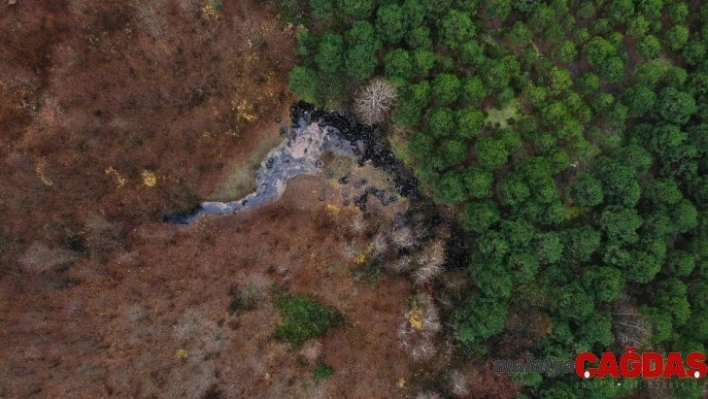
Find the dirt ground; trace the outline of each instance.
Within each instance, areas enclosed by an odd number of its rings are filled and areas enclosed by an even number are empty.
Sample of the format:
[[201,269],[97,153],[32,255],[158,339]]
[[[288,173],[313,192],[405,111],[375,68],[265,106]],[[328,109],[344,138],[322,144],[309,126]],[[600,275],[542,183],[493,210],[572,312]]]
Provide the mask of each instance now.
[[[373,277],[361,271],[361,257],[370,247],[371,229],[386,229],[386,220],[406,206],[370,207],[374,220],[363,230],[354,223],[362,217],[356,206],[345,207],[336,178],[297,177],[279,202],[247,213],[206,220],[188,229],[160,222],[170,211],[187,209],[201,199],[228,200],[251,190],[253,169],[279,139],[280,128],[288,124],[288,109],[293,100],[287,90],[287,73],[295,62],[293,28],[281,27],[274,9],[253,0],[168,0],[107,2],[71,0],[1,2],[0,8],[0,216],[0,398],[63,397],[222,397],[414,397],[422,390],[452,392],[451,382],[465,385],[456,397],[512,397],[515,390],[507,378],[491,375],[487,366],[466,364],[442,336],[439,356],[428,365],[413,362],[400,345],[399,329],[413,296],[419,291],[405,275],[381,274]],[[270,294],[273,288],[291,292],[305,292],[343,312],[346,325],[296,351],[272,338],[279,318]],[[255,311],[229,313],[233,293],[247,290],[259,298]],[[330,379],[315,381],[312,368],[323,360],[335,370]]]

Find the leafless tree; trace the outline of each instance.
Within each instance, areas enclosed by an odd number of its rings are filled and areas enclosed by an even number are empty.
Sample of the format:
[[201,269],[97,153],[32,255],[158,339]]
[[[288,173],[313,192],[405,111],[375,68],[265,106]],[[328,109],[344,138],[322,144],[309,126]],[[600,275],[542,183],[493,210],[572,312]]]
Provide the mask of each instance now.
[[469,393],[469,383],[465,374],[457,370],[452,370],[449,375],[449,382],[450,390],[452,394],[458,397],[466,397]]
[[395,271],[398,272],[403,272],[407,271],[411,268],[412,264],[412,261],[410,256],[406,255],[402,255],[397,259],[393,262],[391,264],[390,268]]
[[365,220],[361,214],[358,214],[353,220],[350,225],[350,229],[354,232],[357,233],[361,233],[365,231],[367,226],[366,220]]
[[346,244],[342,244],[341,249],[342,255],[348,260],[354,259],[361,251],[353,244],[355,243],[344,243]]
[[415,301],[416,305],[404,313],[404,322],[399,326],[398,333],[402,347],[415,362],[429,360],[437,355],[438,349],[434,341],[437,334],[441,329],[438,312],[433,300],[429,295],[420,293],[416,296]]
[[445,261],[445,243],[441,240],[436,240],[429,244],[423,249],[418,261],[419,267],[414,274],[415,283],[423,285],[428,282],[442,271],[442,266]]
[[411,228],[407,226],[403,226],[394,230],[391,234],[391,240],[397,247],[401,249],[405,249],[410,248],[414,246],[416,242],[416,238]]
[[636,304],[633,304],[630,297],[625,294],[622,298],[614,303],[612,315],[616,342],[624,347],[630,346],[637,347],[645,343],[651,334],[651,326],[644,316],[639,313]]
[[419,262],[421,265],[430,264],[440,267],[444,264],[445,258],[445,250],[446,250],[444,241],[440,240],[436,240],[431,242],[423,248],[421,256]]
[[425,328],[425,332],[428,334],[433,335],[440,331],[441,327],[436,309],[431,305],[431,310],[427,310],[424,317],[423,322]]
[[431,391],[424,391],[417,394],[416,399],[439,399],[442,397],[439,393]]
[[388,239],[385,234],[381,233],[377,233],[373,238],[371,243],[374,256],[380,256],[384,254],[388,250],[389,246]]
[[369,125],[382,122],[395,104],[397,93],[396,87],[382,78],[378,77],[371,80],[356,96],[353,107],[355,115],[363,122]]
[[416,284],[423,285],[430,281],[437,275],[441,272],[442,268],[433,264],[428,264],[421,267],[414,272],[414,277]]
[[416,345],[411,348],[410,353],[411,356],[414,361],[422,361],[431,359],[435,355],[436,351],[434,345],[431,341],[427,340],[419,340]]

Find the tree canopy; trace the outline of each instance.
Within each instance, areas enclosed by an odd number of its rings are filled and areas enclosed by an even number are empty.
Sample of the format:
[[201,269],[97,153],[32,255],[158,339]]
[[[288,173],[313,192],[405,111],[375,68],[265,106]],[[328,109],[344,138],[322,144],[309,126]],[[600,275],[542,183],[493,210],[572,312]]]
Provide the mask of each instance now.
[[[457,343],[469,354],[480,356],[501,343],[516,313],[530,309],[548,320],[547,332],[528,349],[539,355],[563,355],[588,350],[599,352],[616,342],[618,305],[649,326],[642,345],[656,345],[659,351],[682,350],[705,342],[708,323],[708,304],[704,296],[708,269],[708,6],[698,2],[651,0],[575,1],[502,0],[480,1],[387,0],[383,1],[318,0],[297,8],[297,0],[286,0],[283,15],[304,26],[297,35],[297,52],[301,62],[290,71],[289,88],[295,95],[320,106],[338,104],[340,113],[347,113],[348,93],[355,93],[374,76],[382,76],[399,90],[390,119],[380,124],[384,139],[406,140],[407,163],[419,179],[425,200],[436,204],[451,225],[460,223],[467,261],[456,261],[467,273],[466,286],[454,294],[444,293]],[[536,397],[572,397],[566,380],[529,377],[524,393]],[[512,299],[520,292],[534,292],[539,301],[521,306]],[[586,396],[599,398],[622,391],[608,389]],[[429,287],[438,294],[443,284]]]

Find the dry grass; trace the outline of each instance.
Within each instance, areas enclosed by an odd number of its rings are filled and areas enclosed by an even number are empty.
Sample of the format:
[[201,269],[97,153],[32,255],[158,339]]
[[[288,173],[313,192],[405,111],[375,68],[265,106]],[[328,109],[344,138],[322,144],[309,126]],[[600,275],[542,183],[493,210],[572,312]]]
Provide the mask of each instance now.
[[37,274],[49,271],[75,261],[81,256],[77,253],[61,248],[50,248],[42,242],[34,242],[19,259],[19,263],[23,271]]

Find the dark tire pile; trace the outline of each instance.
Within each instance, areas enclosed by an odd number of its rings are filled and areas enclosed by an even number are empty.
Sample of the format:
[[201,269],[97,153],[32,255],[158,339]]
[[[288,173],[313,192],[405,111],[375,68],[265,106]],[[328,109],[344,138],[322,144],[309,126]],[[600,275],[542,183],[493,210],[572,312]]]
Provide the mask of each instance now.
[[[357,122],[353,117],[333,112],[332,113],[317,109],[311,104],[301,101],[291,105],[290,112],[292,125],[288,132],[293,132],[305,124],[318,123],[325,126],[331,126],[338,132],[341,138],[351,143],[354,148],[354,154],[358,157],[356,161],[359,166],[363,166],[367,161],[371,161],[374,168],[380,168],[386,173],[391,175],[395,192],[415,202],[420,200],[418,188],[418,182],[412,171],[406,168],[393,154],[381,128],[377,126],[368,126]],[[397,201],[397,197],[374,187],[367,187],[363,193],[353,197],[351,201],[362,210],[366,209],[369,195],[375,197],[385,206]],[[171,213],[164,218],[164,223],[188,225],[193,216],[199,213],[203,208],[199,205],[191,210]],[[340,185],[347,185],[352,182],[350,175],[344,175],[337,180]],[[265,164],[266,169],[272,168],[274,160],[270,157]],[[366,182],[359,181],[353,184],[356,189],[362,187]],[[328,179],[333,177],[332,171],[326,171],[325,175]],[[319,160],[317,165],[320,169],[324,164]],[[345,199],[346,205],[350,204],[350,199]],[[323,201],[323,197],[318,200]]]
[[[385,138],[383,130],[378,125],[370,126],[359,123],[351,116],[317,109],[311,104],[301,101],[292,105],[290,109],[292,128],[297,128],[302,120],[308,123],[317,122],[337,129],[342,137],[347,140],[356,148],[355,153],[358,157],[357,162],[359,166],[363,166],[365,162],[371,161],[374,168],[379,168],[393,176],[393,183],[396,192],[412,201],[420,201],[420,195],[418,189],[418,182],[412,171],[405,167],[401,161],[397,159],[391,150],[388,142]],[[384,206],[396,201],[395,196],[385,196],[384,191],[370,188],[354,200],[354,204],[362,208],[366,204],[369,194],[380,200]],[[364,144],[362,152],[355,144],[360,141]],[[343,177],[340,181],[341,184],[347,184],[349,180]],[[361,187],[364,183],[356,182],[355,188]]]

